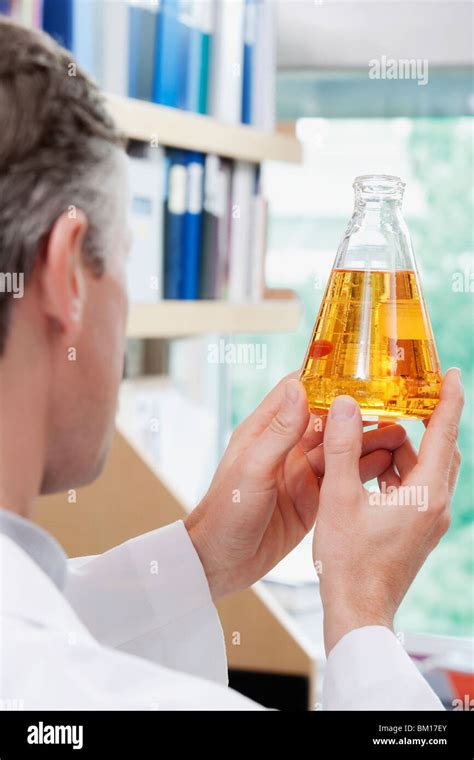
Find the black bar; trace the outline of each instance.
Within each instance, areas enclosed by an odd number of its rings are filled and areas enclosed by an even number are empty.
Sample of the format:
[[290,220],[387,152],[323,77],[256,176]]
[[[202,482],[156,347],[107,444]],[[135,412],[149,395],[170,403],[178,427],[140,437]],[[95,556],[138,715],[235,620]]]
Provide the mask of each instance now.
[[[273,745],[278,744],[278,757],[284,753],[294,757],[311,759],[339,757],[388,757],[451,758],[471,760],[474,756],[474,725],[472,712],[311,712],[303,713],[270,711],[257,713],[225,712],[48,712],[0,711],[0,760],[14,760],[25,757],[103,757],[158,758],[164,754],[182,756],[187,747],[190,759],[212,750],[225,760],[228,751],[242,750],[246,756],[261,747],[267,758]],[[56,744],[47,743],[55,738]]]

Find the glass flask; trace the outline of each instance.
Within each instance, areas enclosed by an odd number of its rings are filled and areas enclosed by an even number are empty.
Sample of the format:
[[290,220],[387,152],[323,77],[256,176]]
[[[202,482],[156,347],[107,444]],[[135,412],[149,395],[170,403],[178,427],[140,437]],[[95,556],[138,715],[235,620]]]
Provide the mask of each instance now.
[[311,412],[327,411],[335,397],[342,394],[350,395],[358,402],[364,419],[428,418],[439,401],[441,378],[439,361],[427,311],[423,298],[409,233],[401,213],[401,205],[405,185],[398,177],[386,175],[358,176],[354,181],[355,199],[354,212],[339,248],[315,324],[300,378],[305,387]]

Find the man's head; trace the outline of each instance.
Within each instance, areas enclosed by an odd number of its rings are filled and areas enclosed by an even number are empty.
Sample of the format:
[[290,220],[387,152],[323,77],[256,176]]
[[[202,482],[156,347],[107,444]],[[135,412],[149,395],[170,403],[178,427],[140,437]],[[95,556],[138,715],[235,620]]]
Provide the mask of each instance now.
[[[68,53],[43,34],[0,19],[0,390],[13,394],[15,382],[18,388],[15,404],[29,403],[31,393],[43,418],[33,423],[42,427],[42,491],[62,490],[91,480],[100,470],[111,436],[118,386],[122,375],[126,310],[125,262],[128,239],[126,223],[126,164],[122,137],[107,114],[96,86],[76,67]],[[37,430],[24,430],[24,436],[37,434]],[[24,276],[24,296],[18,286]],[[16,284],[16,293],[6,292]]]

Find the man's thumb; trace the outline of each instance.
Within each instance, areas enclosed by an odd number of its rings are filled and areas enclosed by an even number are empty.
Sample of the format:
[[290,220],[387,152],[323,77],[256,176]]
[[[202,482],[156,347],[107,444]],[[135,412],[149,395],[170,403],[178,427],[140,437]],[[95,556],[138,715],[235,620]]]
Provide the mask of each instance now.
[[343,490],[347,487],[352,490],[355,483],[360,484],[359,461],[361,455],[362,435],[362,421],[359,406],[351,396],[338,396],[333,402],[328,416],[324,436],[324,451],[325,467],[324,484],[331,484],[331,489]]
[[262,473],[268,474],[276,468],[283,458],[296,444],[301,438],[307,427],[309,416],[307,397],[302,385],[297,379],[291,379],[284,385],[284,394],[280,407],[268,426],[258,438],[255,445],[252,449],[252,464]]

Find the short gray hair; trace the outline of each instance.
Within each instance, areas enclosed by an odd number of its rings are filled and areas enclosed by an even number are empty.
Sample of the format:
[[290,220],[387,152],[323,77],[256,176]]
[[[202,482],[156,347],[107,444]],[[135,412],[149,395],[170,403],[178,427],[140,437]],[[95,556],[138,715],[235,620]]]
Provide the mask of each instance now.
[[[87,215],[89,225],[84,246],[85,261],[99,277],[105,266],[103,255],[110,211],[111,192],[108,179],[114,172],[117,147],[122,148],[126,142],[107,112],[100,92],[96,86],[75,64],[68,53],[44,33],[26,28],[5,19],[0,19],[0,252],[0,273],[22,273],[26,282],[56,220],[62,212],[80,209]],[[0,291],[0,356],[5,348],[11,304],[11,295]]]

